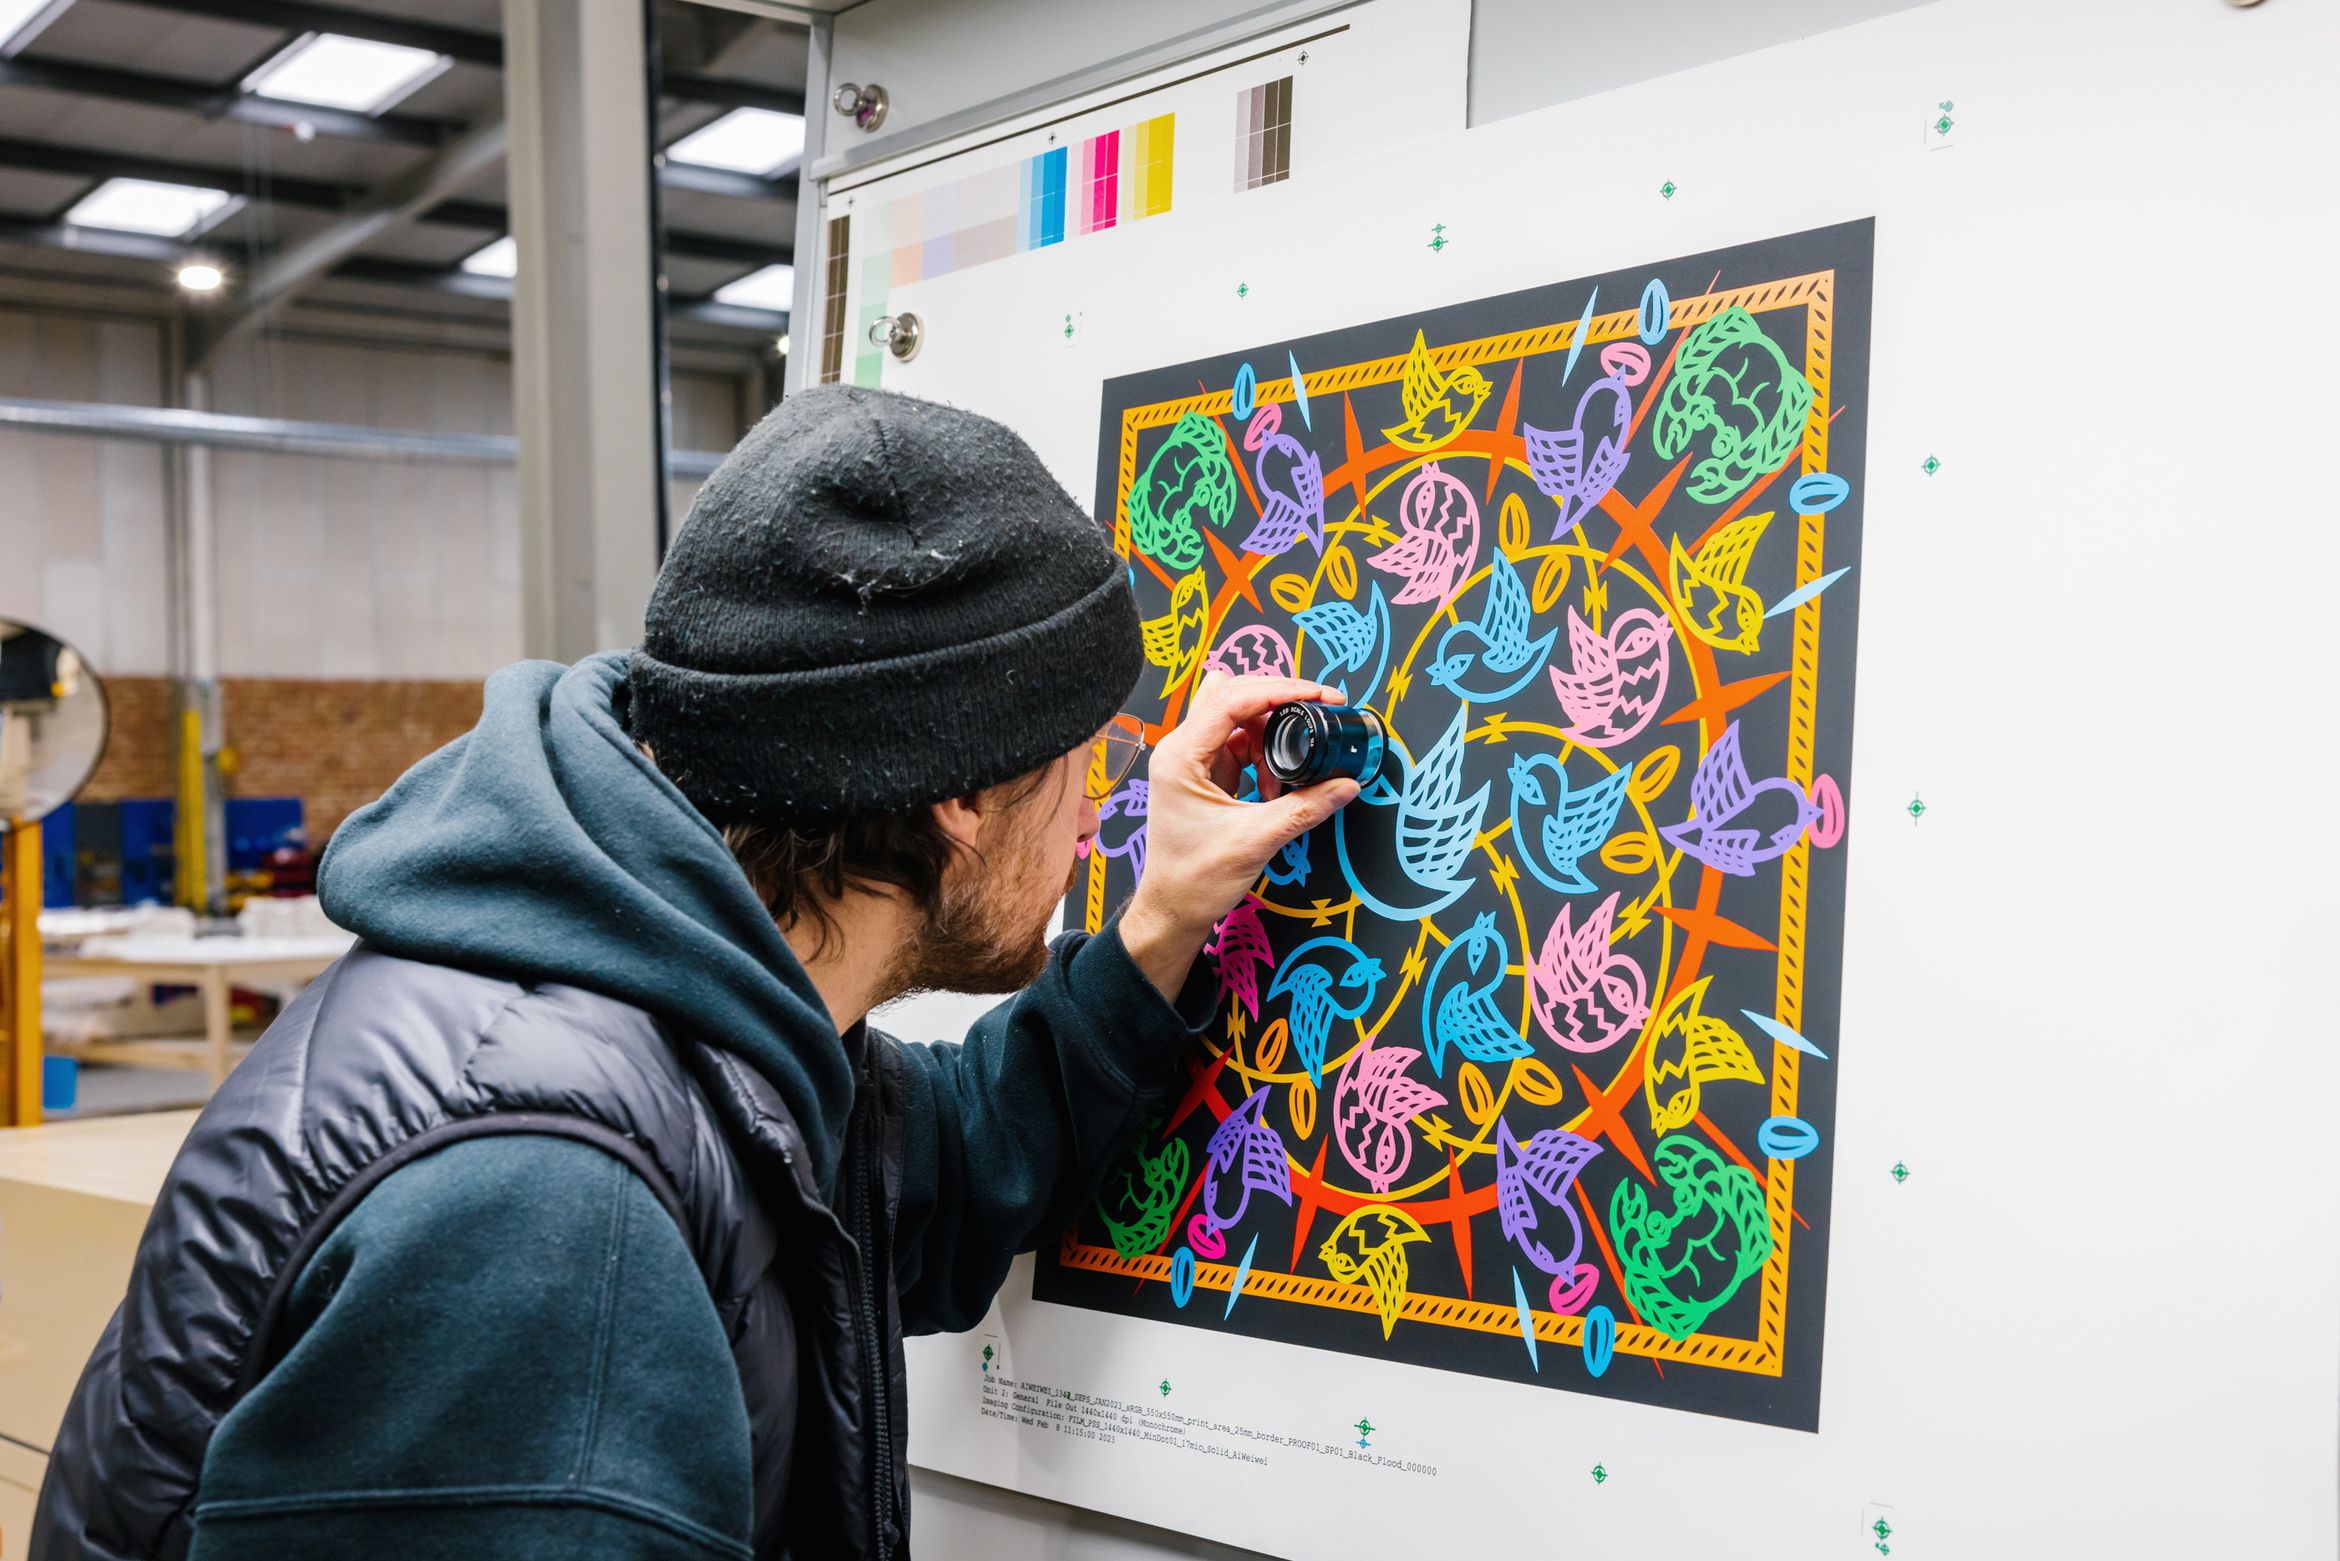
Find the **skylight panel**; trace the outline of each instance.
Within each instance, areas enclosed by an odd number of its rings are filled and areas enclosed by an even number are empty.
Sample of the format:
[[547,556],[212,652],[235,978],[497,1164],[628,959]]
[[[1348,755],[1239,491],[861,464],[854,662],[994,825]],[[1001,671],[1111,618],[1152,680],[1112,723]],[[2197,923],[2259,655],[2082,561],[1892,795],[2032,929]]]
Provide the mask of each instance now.
[[764,267],[715,290],[713,297],[717,303],[786,313],[790,309],[793,293],[793,266],[788,264],[776,264]]
[[804,122],[801,116],[745,106],[732,111],[671,144],[666,151],[671,160],[765,177],[801,155],[804,144]]
[[328,33],[313,34],[280,53],[244,81],[243,90],[270,98],[371,114],[403,97],[451,63],[446,57],[427,50]]
[[460,269],[470,274],[506,278],[516,278],[517,266],[516,240],[511,236],[506,234],[460,261]]
[[109,178],[67,211],[63,219],[67,224],[175,238],[189,235],[225,214],[237,198],[224,191],[131,178]]

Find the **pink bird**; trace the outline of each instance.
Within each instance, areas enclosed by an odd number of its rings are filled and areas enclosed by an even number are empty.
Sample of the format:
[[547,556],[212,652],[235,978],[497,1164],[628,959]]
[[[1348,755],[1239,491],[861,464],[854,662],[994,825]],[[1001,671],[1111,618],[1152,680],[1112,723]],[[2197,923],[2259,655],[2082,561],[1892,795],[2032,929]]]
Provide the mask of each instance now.
[[1568,718],[1576,724],[1563,732],[1567,738],[1588,747],[1605,749],[1633,738],[1656,716],[1668,684],[1670,665],[1668,646],[1674,632],[1668,619],[1646,608],[1633,608],[1616,615],[1605,635],[1590,628],[1571,607],[1566,616],[1572,669],[1549,668],[1555,692]]
[[1613,893],[1576,928],[1571,927],[1571,906],[1564,902],[1529,972],[1532,984],[1531,1008],[1543,1032],[1559,1047],[1579,1054],[1600,1052],[1640,1026],[1649,1016],[1646,979],[1640,967],[1627,955],[1609,946],[1619,893]]
[[1468,486],[1430,461],[1409,481],[1400,498],[1400,538],[1367,561],[1372,567],[1402,578],[1406,584],[1390,599],[1392,606],[1434,601],[1442,608],[1451,601],[1474,566],[1480,540],[1480,509]]
[[1254,623],[1243,627],[1226,636],[1208,655],[1204,668],[1238,676],[1251,675],[1290,677],[1294,675],[1293,653],[1283,635],[1271,625]]
[[1213,939],[1204,947],[1218,973],[1222,992],[1232,993],[1254,1021],[1259,1009],[1259,972],[1253,966],[1272,967],[1276,961],[1261,917],[1262,905],[1256,896],[1248,895],[1215,926]]
[[1333,1108],[1335,1138],[1345,1158],[1377,1193],[1386,1193],[1407,1168],[1413,1148],[1409,1124],[1427,1108],[1445,1104],[1447,1098],[1431,1087],[1403,1075],[1422,1053],[1403,1047],[1376,1049],[1370,1035],[1337,1076]]

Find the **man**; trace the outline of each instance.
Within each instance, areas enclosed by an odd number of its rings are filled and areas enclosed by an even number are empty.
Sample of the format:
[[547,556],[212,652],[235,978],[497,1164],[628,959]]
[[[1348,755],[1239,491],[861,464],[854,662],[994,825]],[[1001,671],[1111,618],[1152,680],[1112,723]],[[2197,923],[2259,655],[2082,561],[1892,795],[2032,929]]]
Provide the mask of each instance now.
[[[337,834],[321,870],[326,909],[362,942],[284,1014],[206,1109],[173,1170],[141,1246],[126,1299],[88,1366],[57,1442],[30,1546],[33,1557],[892,1557],[907,1550],[901,1335],[973,1325],[1011,1261],[1066,1224],[1176,1072],[1176,1056],[1216,999],[1198,951],[1280,846],[1355,795],[1346,779],[1248,804],[1231,795],[1273,704],[1327,693],[1294,680],[1217,679],[1151,759],[1148,870],[1128,906],[1099,936],[1043,939],[1078,852],[1097,830],[1096,744],[1141,670],[1137,616],[1122,562],[1017,437],[983,418],[874,391],[832,387],[791,398],[711,477],[656,584],[640,652],[498,672],[475,731],[420,764]],[[1014,992],[957,1046],[902,1046],[863,1023],[876,1004],[918,987]]]

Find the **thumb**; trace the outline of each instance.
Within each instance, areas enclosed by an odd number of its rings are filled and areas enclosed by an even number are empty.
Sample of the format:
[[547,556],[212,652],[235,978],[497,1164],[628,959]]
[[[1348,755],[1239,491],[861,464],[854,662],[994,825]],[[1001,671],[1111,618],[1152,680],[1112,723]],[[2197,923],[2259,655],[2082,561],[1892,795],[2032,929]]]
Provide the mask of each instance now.
[[1360,793],[1356,780],[1342,775],[1255,805],[1248,810],[1257,821],[1262,860],[1293,840],[1320,825]]

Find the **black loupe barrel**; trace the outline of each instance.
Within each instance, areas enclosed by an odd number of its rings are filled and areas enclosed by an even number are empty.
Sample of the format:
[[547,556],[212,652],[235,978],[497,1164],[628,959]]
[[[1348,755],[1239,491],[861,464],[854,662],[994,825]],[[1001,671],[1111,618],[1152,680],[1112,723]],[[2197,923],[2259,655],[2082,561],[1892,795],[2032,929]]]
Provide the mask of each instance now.
[[1285,786],[1301,787],[1344,774],[1357,780],[1361,786],[1369,785],[1383,768],[1390,751],[1383,719],[1369,708],[1294,702],[1277,707],[1266,719],[1263,738],[1264,767]]

